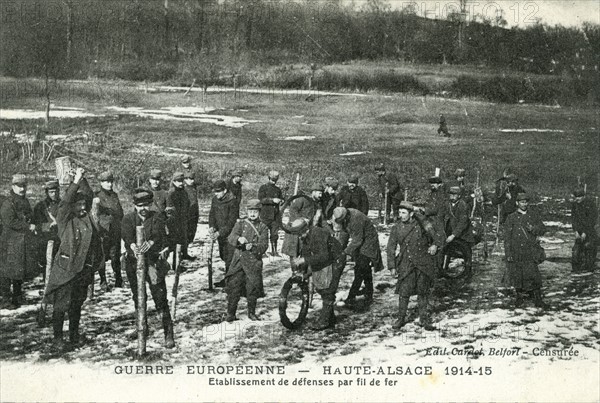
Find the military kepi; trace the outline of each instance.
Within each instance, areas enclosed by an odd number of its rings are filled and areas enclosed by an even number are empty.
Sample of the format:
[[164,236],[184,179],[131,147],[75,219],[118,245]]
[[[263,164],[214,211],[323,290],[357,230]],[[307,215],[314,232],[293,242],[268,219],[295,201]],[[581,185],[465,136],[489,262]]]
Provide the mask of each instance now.
[[251,210],[260,210],[262,206],[262,205],[259,199],[250,199],[247,203],[247,209]]
[[14,174],[12,178],[12,184],[15,185],[19,186],[23,186],[27,185],[27,179],[25,175],[21,174]]
[[150,204],[153,200],[153,193],[143,188],[138,188],[134,190],[133,200],[135,205],[139,205]]
[[225,181],[221,180],[217,180],[213,183],[212,188],[213,192],[220,192],[226,189],[226,185]]

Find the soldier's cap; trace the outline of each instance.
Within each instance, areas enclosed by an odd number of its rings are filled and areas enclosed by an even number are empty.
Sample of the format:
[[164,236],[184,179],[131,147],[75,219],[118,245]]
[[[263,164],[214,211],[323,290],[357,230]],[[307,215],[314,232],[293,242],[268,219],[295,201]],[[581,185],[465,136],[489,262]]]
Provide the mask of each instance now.
[[518,179],[517,175],[511,173],[506,176],[506,180],[509,181],[514,181],[518,180]]
[[174,173],[173,173],[172,177],[172,181],[183,181],[184,179],[184,173],[179,171]]
[[135,205],[146,205],[152,203],[153,199],[153,193],[150,191],[143,188],[136,188],[134,191],[133,197],[133,201]]
[[581,197],[585,196],[585,190],[582,188],[576,188],[572,193],[574,197]]
[[213,182],[212,187],[213,192],[220,192],[226,189],[226,185],[225,181],[221,180],[217,180]]
[[114,177],[113,173],[109,171],[104,171],[106,172],[102,172],[98,177],[98,180],[102,182],[103,181],[113,182],[114,181]]
[[466,170],[462,168],[458,168],[457,170],[456,168],[455,175],[457,177],[461,176],[459,177],[465,176],[466,172]]
[[358,184],[359,179],[358,175],[354,174],[350,176],[347,181],[349,183]]
[[408,211],[412,211],[414,210],[414,206],[410,202],[406,201],[401,201],[399,205],[399,209],[404,209]]
[[326,186],[332,187],[333,189],[337,189],[339,186],[339,181],[336,179],[332,177],[327,177],[326,179],[325,177],[325,182]]
[[187,179],[195,179],[195,173],[196,172],[189,170],[184,173],[184,178]]
[[333,217],[334,221],[339,222],[343,221],[346,216],[347,216],[348,212],[348,210],[344,207],[336,207],[333,211]]
[[187,163],[191,162],[191,157],[187,155],[182,157],[181,158],[181,163]]
[[268,172],[268,177],[269,179],[279,177],[280,175],[278,171],[272,170]]
[[530,200],[530,196],[528,194],[524,193],[518,193],[516,199],[516,201],[528,201]]
[[54,190],[59,189],[59,183],[57,179],[53,179],[53,180],[46,181],[44,187],[47,190]]
[[324,191],[324,187],[320,184],[318,183],[316,183],[311,186],[311,191],[318,191],[322,192]]
[[376,165],[375,172],[385,172],[386,170],[384,163],[380,163],[377,167]]
[[150,177],[151,179],[155,179],[160,180],[162,177],[162,171],[159,169],[152,169],[150,172]]
[[13,184],[11,185],[23,186],[27,185],[27,179],[25,175],[23,174],[17,174],[13,175],[11,183]]
[[439,184],[443,183],[442,179],[438,176],[431,176],[428,180],[429,183],[432,184]]
[[461,193],[461,188],[457,186],[451,186],[449,190],[449,194],[460,195]]
[[241,169],[234,169],[231,173],[231,177],[243,177],[243,173]]
[[262,205],[259,199],[250,199],[249,201],[248,199],[246,206],[248,210],[260,210],[262,206]]
[[304,218],[298,218],[290,223],[288,227],[289,232],[293,234],[301,234],[306,230],[309,228],[309,224],[307,220]]

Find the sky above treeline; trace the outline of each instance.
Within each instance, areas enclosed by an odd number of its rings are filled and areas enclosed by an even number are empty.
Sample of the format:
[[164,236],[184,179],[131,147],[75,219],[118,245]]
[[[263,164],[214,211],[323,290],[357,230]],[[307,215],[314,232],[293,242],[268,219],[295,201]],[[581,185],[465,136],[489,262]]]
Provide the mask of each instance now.
[[[508,27],[518,26],[523,27],[536,23],[539,18],[541,22],[553,25],[561,25],[569,27],[581,26],[585,21],[600,24],[600,0],[467,0],[466,10],[468,19],[472,21],[475,15],[483,15],[493,19],[502,8],[504,18],[507,22]],[[445,19],[450,12],[460,10],[460,0],[383,0],[382,2],[390,5],[395,9],[402,9],[408,5],[413,4],[419,16],[440,19]],[[368,0],[345,0],[349,3],[354,3],[357,8],[363,5]]]

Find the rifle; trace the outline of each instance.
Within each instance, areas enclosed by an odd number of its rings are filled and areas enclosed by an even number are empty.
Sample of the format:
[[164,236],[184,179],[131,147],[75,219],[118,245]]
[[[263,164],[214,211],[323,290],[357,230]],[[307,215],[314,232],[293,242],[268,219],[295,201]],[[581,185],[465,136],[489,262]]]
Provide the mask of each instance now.
[[[136,252],[137,263],[136,267],[137,285],[137,316],[136,318],[138,338],[138,356],[140,357],[146,354],[147,317],[146,306],[146,282],[145,258],[144,253]],[[139,250],[144,242],[144,227],[141,225],[136,226],[136,243]]]
[[[46,251],[46,256],[45,279],[45,288],[46,290],[49,280],[49,278],[52,265],[53,257],[54,240],[49,240],[47,244]],[[46,319],[47,303],[44,301],[45,297],[45,289],[44,294],[42,298],[38,312],[37,319],[37,323],[39,327],[44,327]]]
[[174,322],[176,315],[176,309],[178,293],[178,287],[180,275],[181,271],[180,272],[181,256],[181,248],[182,248],[181,244],[177,244],[174,253],[173,251],[172,263],[172,267],[175,272],[175,276],[171,296],[171,315]]

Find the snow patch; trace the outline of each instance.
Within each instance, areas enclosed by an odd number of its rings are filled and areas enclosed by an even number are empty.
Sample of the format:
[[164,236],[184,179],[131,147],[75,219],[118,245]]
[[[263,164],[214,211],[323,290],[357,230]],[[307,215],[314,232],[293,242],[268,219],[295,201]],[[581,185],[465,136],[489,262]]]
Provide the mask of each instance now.
[[[45,111],[39,111],[28,109],[0,109],[0,119],[5,120],[15,120],[38,119],[45,119],[46,113]],[[87,112],[81,110],[69,108],[51,108],[50,113],[50,118],[79,118],[86,117],[103,116]]]
[[503,133],[527,133],[531,132],[544,133],[564,133],[564,130],[554,129],[543,129],[531,128],[529,129],[500,129],[499,131]]
[[372,152],[368,151],[354,151],[356,152],[351,152],[341,153],[338,155],[343,156],[353,156],[369,154]]
[[289,136],[287,137],[279,138],[280,140],[287,141],[302,141],[315,139],[315,136]]
[[571,229],[572,227],[572,225],[567,223],[564,223],[556,221],[544,221],[543,224],[548,227],[555,227],[567,229]]

